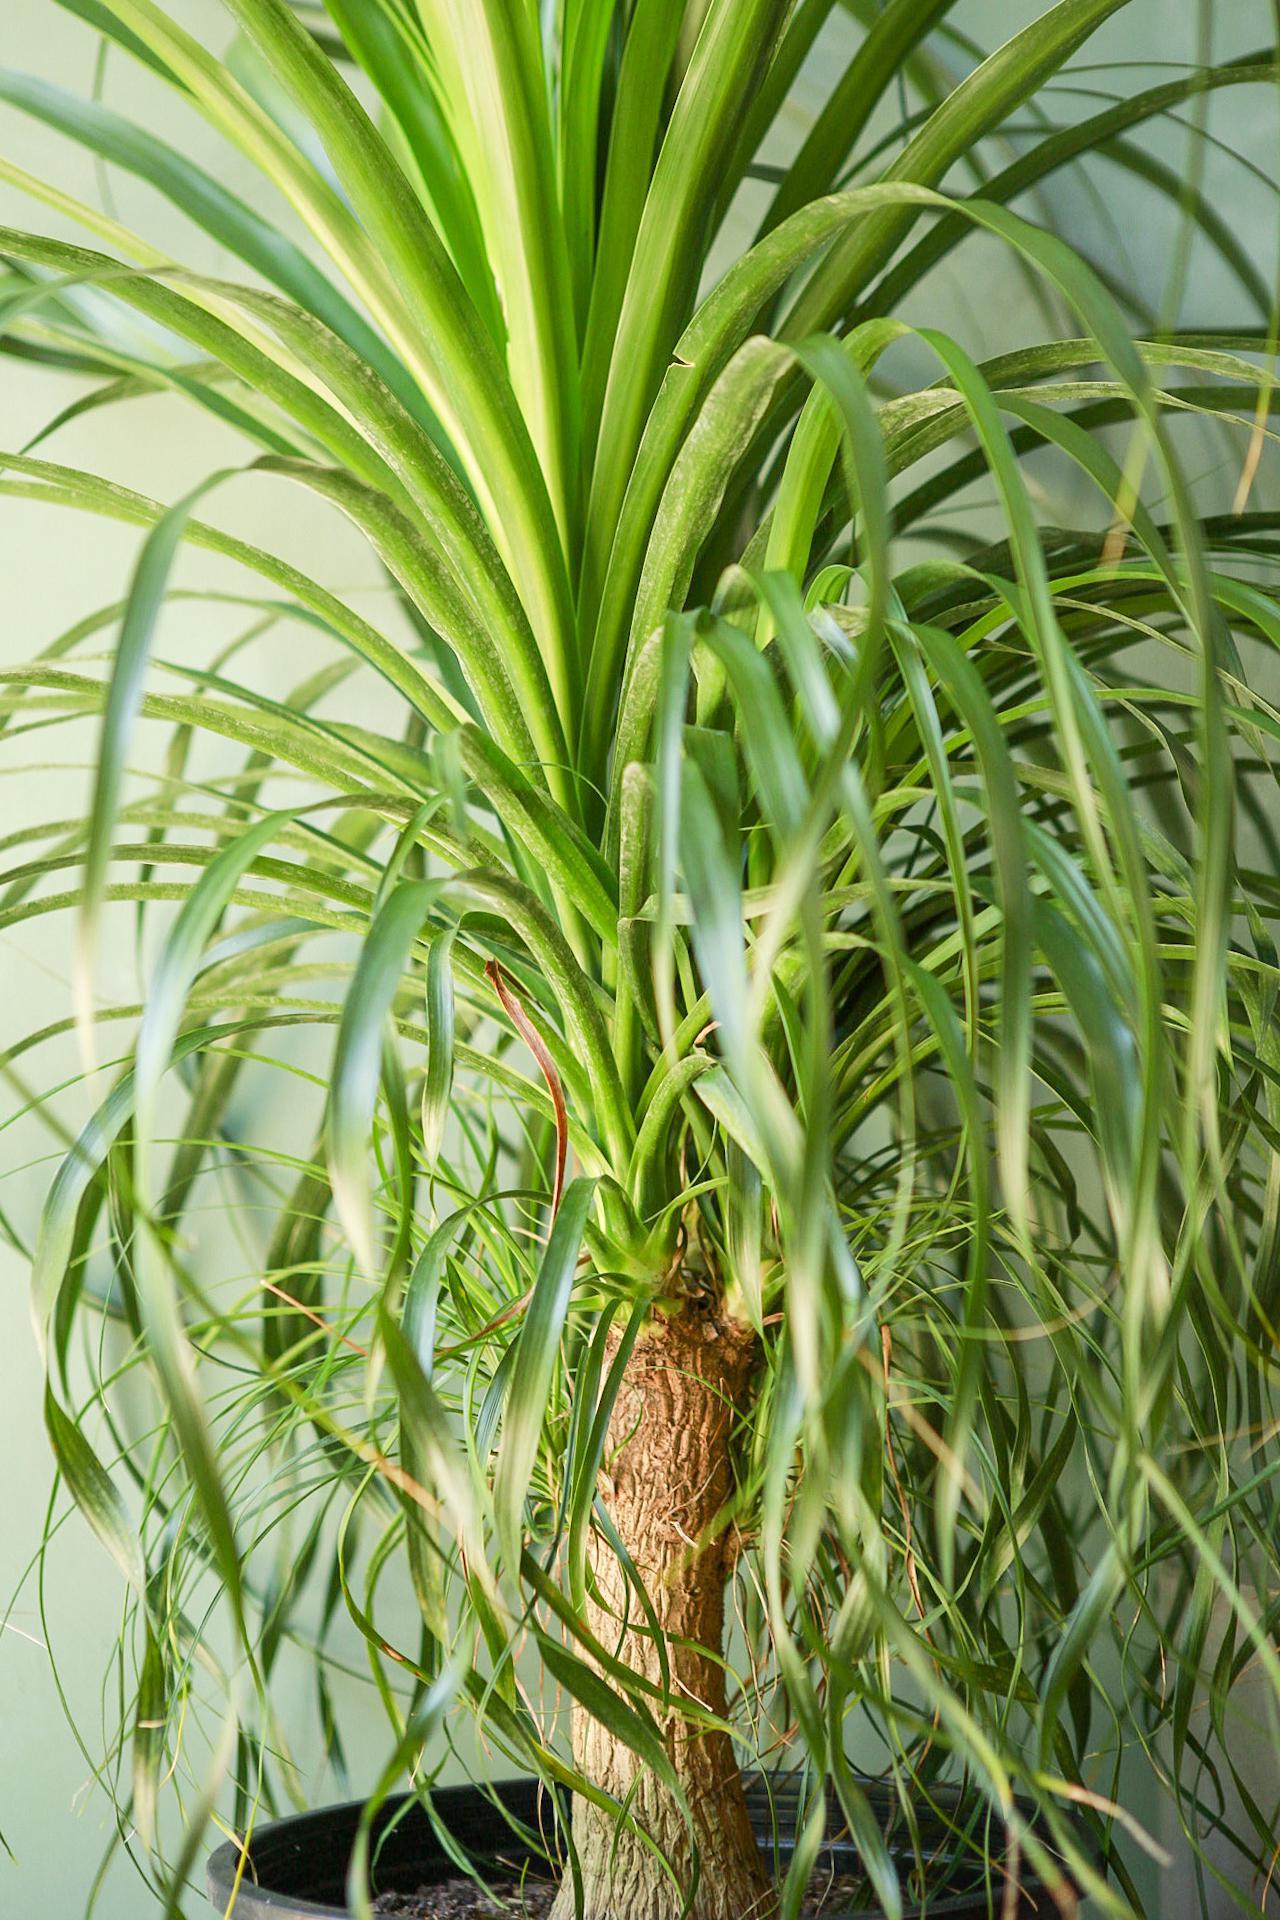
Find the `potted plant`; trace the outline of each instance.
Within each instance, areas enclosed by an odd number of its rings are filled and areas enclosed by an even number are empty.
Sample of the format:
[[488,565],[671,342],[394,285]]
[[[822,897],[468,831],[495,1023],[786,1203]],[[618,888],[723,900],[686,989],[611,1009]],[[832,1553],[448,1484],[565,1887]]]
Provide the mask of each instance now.
[[[1274,518],[1250,505],[1269,447],[1269,297],[1218,210],[1142,150],[1148,122],[1274,79],[1274,49],[1059,111],[1046,90],[1126,0],[1058,0],[983,58],[936,0],[335,1],[227,0],[234,42],[199,39],[157,0],[62,0],[110,49],[101,98],[5,72],[0,96],[173,203],[222,250],[218,274],[186,266],[110,213],[3,163],[48,217],[6,231],[6,348],[92,377],[70,413],[164,391],[218,417],[244,452],[169,507],[36,448],[5,455],[0,490],[115,518],[143,534],[129,593],[5,681],[14,723],[99,719],[90,812],[13,838],[5,921],[75,913],[74,1009],[94,1109],[51,1184],[33,1260],[49,1432],[63,1480],[127,1582],[113,1779],[126,1843],[175,1911],[229,1779],[216,1900],[251,1914],[414,1895],[405,1878],[543,1855],[561,1877],[555,1920],[796,1914],[814,1876],[845,1871],[843,1907],[1016,1912],[1021,1897],[1135,1910],[1131,1753],[1145,1759],[1197,1849],[1225,1832],[1240,1887],[1272,1857],[1267,1807],[1230,1814],[1232,1688],[1251,1669],[1280,1687],[1274,1639],[1278,1137]],[[1239,271],[1259,310],[1192,337],[1055,235],[1040,187],[1091,153],[1148,178]],[[362,1802],[300,1828],[266,1823],[307,1781],[272,1695],[284,1649],[309,1649],[326,1759],[342,1762],[333,1694],[343,1616],[363,1644],[390,1729],[387,1766]],[[222,526],[246,466],[255,486],[302,487],[353,521],[395,589],[372,618],[306,566]],[[1034,335],[980,364],[921,284],[948,261],[978,302],[1008,264],[1026,286]],[[98,954],[132,910],[145,974],[138,1005],[104,996]],[[1189,429],[1231,452],[1233,512],[1193,488],[1179,449]],[[219,653],[187,637],[192,593],[251,623]],[[799,147],[785,133],[798,74],[840,56]],[[454,1727],[472,1715],[477,1787],[440,1789]],[[165,110],[125,118],[107,103],[121,61]],[[183,543],[227,563],[208,590],[175,585]],[[205,162],[210,127],[240,171]],[[163,1783],[188,1780],[175,1831]]]

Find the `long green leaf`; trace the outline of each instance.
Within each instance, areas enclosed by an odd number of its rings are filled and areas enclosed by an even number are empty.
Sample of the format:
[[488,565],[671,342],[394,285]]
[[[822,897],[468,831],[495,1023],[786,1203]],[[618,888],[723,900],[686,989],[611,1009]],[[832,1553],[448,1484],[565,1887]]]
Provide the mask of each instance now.
[[520,1563],[525,1504],[548,1409],[548,1398],[555,1369],[587,1217],[596,1197],[596,1181],[580,1177],[569,1184],[556,1214],[530,1295],[516,1348],[503,1417],[502,1436],[494,1478],[494,1511],[499,1543],[509,1575],[514,1578]]

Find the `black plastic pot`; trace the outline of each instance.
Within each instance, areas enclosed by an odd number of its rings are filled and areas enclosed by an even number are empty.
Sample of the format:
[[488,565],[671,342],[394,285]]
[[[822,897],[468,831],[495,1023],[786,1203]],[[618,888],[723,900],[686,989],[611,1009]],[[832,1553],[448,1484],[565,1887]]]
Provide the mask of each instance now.
[[[230,1908],[240,1856],[234,1843],[223,1844],[208,1861],[207,1884],[213,1907],[236,1920],[351,1920],[345,1900],[345,1876],[362,1809],[358,1801],[284,1819],[255,1829],[250,1859]],[[458,1869],[446,1854],[421,1807],[398,1798],[388,1801],[379,1816],[372,1855],[374,1891],[409,1892],[456,1877]],[[509,1880],[524,1866],[546,1873],[546,1860],[511,1831],[484,1792],[465,1786],[437,1790],[432,1801],[440,1821],[478,1864]],[[991,1875],[994,1893],[989,1895],[976,1861],[966,1885],[958,1872],[927,1906],[928,1920],[1003,1920],[1003,1895],[998,1868]],[[497,1782],[493,1790],[518,1821],[533,1831],[550,1831],[546,1798],[533,1781]],[[748,1795],[762,1847],[769,1843],[776,1819],[781,1830],[790,1830],[785,1811],[791,1789],[774,1785],[773,1813],[765,1786],[758,1776],[749,1781]],[[1059,1920],[1058,1906],[1024,1867],[1017,1911],[1020,1920]],[[848,1840],[835,1839],[824,1851],[822,1866],[837,1874],[858,1871],[857,1852]],[[946,1828],[929,1813],[919,1823],[926,1856],[936,1848],[948,1858]],[[879,1822],[888,1825],[889,1794],[874,1786],[867,1793]],[[844,1910],[873,1919],[881,1910],[873,1904]],[[833,1803],[828,1831],[839,1833],[842,1820]],[[784,1867],[791,1849],[780,1845],[777,1857]],[[922,1909],[908,1908],[903,1920],[912,1920]],[[832,1910],[828,1920],[843,1920]]]

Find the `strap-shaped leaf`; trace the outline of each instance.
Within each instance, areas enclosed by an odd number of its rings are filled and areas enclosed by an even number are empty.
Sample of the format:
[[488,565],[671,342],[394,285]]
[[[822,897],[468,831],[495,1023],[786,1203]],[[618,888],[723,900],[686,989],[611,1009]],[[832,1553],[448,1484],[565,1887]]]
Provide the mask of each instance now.
[[[434,678],[338,597],[275,555],[201,522],[188,520],[183,535],[192,545],[229,556],[282,589],[320,619],[437,725],[450,728],[459,716]],[[149,528],[157,527],[167,511],[161,503],[83,470],[7,453],[0,464],[0,491],[16,492],[26,487],[29,497],[45,497],[79,509]]]
[[144,1656],[137,1692],[133,1749],[133,1813],[143,1845],[153,1850],[156,1840],[155,1828],[160,1771],[164,1761],[166,1719],[168,1706],[165,1662],[160,1646],[148,1625]]
[[[1074,54],[1109,17],[1119,11],[1129,0],[1061,0],[1016,34],[969,75],[938,107],[888,170],[891,179],[931,186],[941,180],[949,166],[1006,117]],[[906,208],[883,213],[837,242],[794,303],[784,325],[792,338],[824,330],[850,308],[879,264],[886,264],[913,218]]]
[[134,173],[173,202],[214,239],[328,325],[374,369],[429,429],[436,424],[417,387],[373,328],[295,243],[205,170],[149,131],[98,102],[83,100],[36,76],[7,71],[0,72],[0,99],[49,123],[112,165]]
[[361,5],[358,0],[326,0],[327,10],[394,118],[411,154],[420,187],[433,220],[445,240],[472,299],[500,347],[505,341],[506,327],[487,258],[471,180],[454,141],[439,96],[438,77],[431,72],[428,56],[404,21],[390,7]]
[[720,165],[732,150],[739,107],[768,56],[787,9],[776,0],[710,0],[667,130],[637,233],[610,358],[610,373],[603,400],[591,502],[591,520],[606,554],[648,413],[675,340],[686,321],[696,291],[694,239],[717,195]]
[[601,1725],[631,1750],[659,1778],[675,1798],[686,1819],[690,1818],[684,1791],[674,1771],[655,1722],[643,1708],[629,1704],[590,1668],[549,1636],[540,1640],[541,1656],[555,1680]]
[[596,1181],[581,1177],[569,1184],[553,1221],[522,1323],[503,1413],[502,1437],[494,1480],[494,1509],[498,1538],[509,1577],[516,1578],[520,1563],[525,1505],[547,1413],[550,1393],[587,1218],[595,1199]]
[[455,930],[446,928],[432,940],[428,956],[426,986],[426,1009],[428,1040],[427,1068],[423,1084],[421,1111],[423,1150],[429,1168],[433,1168],[441,1151],[453,1087],[455,1019],[453,978],[451,964]]
[[145,1569],[137,1529],[130,1523],[121,1496],[77,1424],[64,1410],[50,1387],[46,1388],[44,1407],[46,1426],[60,1474],[70,1494],[140,1600],[145,1600]]
[[507,327],[507,365],[566,546],[571,544],[578,513],[578,395],[575,311],[544,72],[544,53],[535,9],[498,0],[420,0],[420,11],[440,78],[442,95],[474,189],[488,257],[498,288]]
[[441,890],[436,882],[405,882],[391,894],[372,924],[362,948],[343,1009],[334,1060],[327,1127],[328,1161],[336,1208],[364,1269],[371,1276],[376,1268],[368,1162],[370,1131],[381,1073],[385,1025],[409,955]]
[[953,7],[956,0],[893,0],[879,9],[877,19],[847,65],[779,183],[761,227],[762,235],[830,190],[836,183],[841,164],[857,143],[886,87],[899,76],[912,51]]
[[87,1059],[93,1058],[94,956],[109,851],[133,728],[141,702],[143,684],[155,626],[166,596],[169,572],[195,502],[228,476],[224,471],[205,481],[168,510],[158,521],[143,543],[128,595],[108,689],[98,749],[84,871],[83,895],[78,925],[75,1000],[82,1049]]
[[214,120],[271,169],[356,284],[430,398],[528,594],[531,617],[546,651],[557,698],[566,699],[568,597],[558,536],[544,480],[504,370],[444,248],[398,165],[356,98],[282,0],[232,0],[232,12],[254,39],[282,85],[312,122],[364,227],[359,231],[337,197],[264,122],[218,67],[160,17],[151,0],[119,0],[115,11],[179,72]]
[[241,877],[259,855],[299,813],[297,809],[269,813],[247,829],[217,854],[187,896],[163,947],[152,976],[146,1006],[135,1046],[134,1086],[137,1108],[149,1108],[161,1077],[168,1066],[188,995],[205,956],[205,949]]

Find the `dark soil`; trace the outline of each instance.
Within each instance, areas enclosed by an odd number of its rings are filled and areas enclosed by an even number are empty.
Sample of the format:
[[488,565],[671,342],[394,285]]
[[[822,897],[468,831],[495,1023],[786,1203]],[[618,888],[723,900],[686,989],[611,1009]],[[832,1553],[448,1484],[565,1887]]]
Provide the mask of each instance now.
[[[556,1895],[556,1882],[545,1878],[528,1876],[521,1882],[493,1882],[494,1899],[466,1877],[453,1878],[431,1886],[420,1886],[414,1894],[388,1892],[378,1895],[372,1904],[375,1914],[394,1920],[546,1920]],[[859,1896],[866,1900],[866,1881],[859,1875],[838,1875],[820,1880],[810,1888],[800,1909],[800,1920],[822,1920],[823,1916],[837,1917],[853,1908]]]
[[520,1883],[494,1882],[494,1892],[500,1899],[490,1898],[481,1887],[465,1877],[452,1878],[430,1886],[420,1886],[414,1894],[389,1892],[378,1895],[372,1906],[379,1916],[395,1916],[397,1920],[546,1920],[557,1890],[555,1881],[529,1876]]

